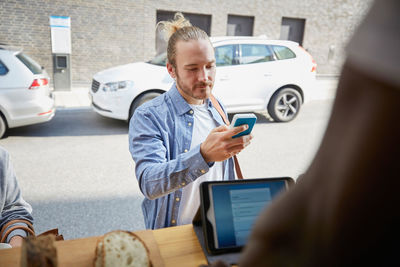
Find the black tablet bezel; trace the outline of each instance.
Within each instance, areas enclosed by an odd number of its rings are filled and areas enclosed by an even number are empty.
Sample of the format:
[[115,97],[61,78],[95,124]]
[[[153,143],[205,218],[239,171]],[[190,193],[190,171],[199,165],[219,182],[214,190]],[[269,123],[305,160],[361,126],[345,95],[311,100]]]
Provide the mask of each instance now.
[[285,181],[287,188],[291,187],[294,183],[293,179],[289,177],[274,177],[272,178],[244,179],[242,180],[220,181],[207,181],[200,184],[200,209],[202,225],[205,240],[205,244],[208,252],[213,255],[231,252],[238,252],[244,247],[240,246],[219,248],[215,248],[214,241],[214,234],[212,224],[208,221],[207,216],[207,212],[210,207],[209,184],[230,184],[235,183],[240,184],[247,183],[245,184],[254,183],[266,182],[277,181]]

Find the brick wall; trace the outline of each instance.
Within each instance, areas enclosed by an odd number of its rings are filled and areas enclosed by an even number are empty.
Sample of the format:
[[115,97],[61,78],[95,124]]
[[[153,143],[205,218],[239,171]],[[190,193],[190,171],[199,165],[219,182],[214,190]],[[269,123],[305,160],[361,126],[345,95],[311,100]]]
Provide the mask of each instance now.
[[[245,2],[241,0],[189,0],[183,1],[169,0],[15,0],[0,0],[0,42],[22,47],[26,53],[35,59],[46,68],[51,76],[53,67],[51,49],[49,16],[54,15],[71,17],[71,31],[72,49],[71,62],[73,83],[89,84],[94,73],[109,67],[149,59],[155,54],[155,27],[157,10],[178,11],[212,15],[211,28],[211,36],[226,35],[228,14],[254,16],[254,35],[264,34],[273,40],[279,38],[282,17],[302,18],[306,19],[303,46],[311,53],[318,64],[318,73],[329,74],[338,74],[344,58],[343,48],[362,17],[369,7],[371,0],[329,0],[325,1],[311,0],[304,1],[290,0],[252,0]],[[328,59],[329,47],[333,48]]]

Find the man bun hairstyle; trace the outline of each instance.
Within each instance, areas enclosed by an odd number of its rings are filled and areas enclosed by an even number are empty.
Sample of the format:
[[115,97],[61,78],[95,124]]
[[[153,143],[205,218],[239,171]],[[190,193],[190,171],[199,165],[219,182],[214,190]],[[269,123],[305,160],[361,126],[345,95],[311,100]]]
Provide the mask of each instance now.
[[176,61],[175,63],[176,53],[176,43],[179,41],[186,41],[203,39],[206,40],[210,40],[206,32],[199,28],[191,25],[190,21],[185,18],[182,13],[179,12],[174,15],[174,19],[171,21],[160,21],[156,26],[160,31],[164,32],[164,37],[168,43],[167,50],[167,54],[168,62],[174,67],[176,67]]

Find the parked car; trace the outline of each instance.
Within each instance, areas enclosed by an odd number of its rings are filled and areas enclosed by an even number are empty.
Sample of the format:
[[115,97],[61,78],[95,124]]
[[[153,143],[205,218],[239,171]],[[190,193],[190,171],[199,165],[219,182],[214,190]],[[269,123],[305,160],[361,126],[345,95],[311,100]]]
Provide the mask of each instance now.
[[49,86],[49,77],[44,68],[31,58],[20,50],[16,50],[0,44],[0,138],[2,138],[8,128],[11,128],[45,122],[51,120],[55,114],[54,103]]
[[[216,64],[217,68],[213,94],[223,102],[228,113],[267,111],[276,122],[284,122],[292,120],[298,115],[301,105],[305,102],[309,89],[315,81],[316,64],[310,54],[295,42],[279,40],[271,40],[260,37],[213,37],[211,41],[215,49]],[[94,110],[101,115],[122,120],[129,120],[136,108],[145,102],[169,90],[173,82],[166,68],[166,52],[147,62],[139,62],[115,67],[98,72],[93,77],[91,89],[89,93]]]

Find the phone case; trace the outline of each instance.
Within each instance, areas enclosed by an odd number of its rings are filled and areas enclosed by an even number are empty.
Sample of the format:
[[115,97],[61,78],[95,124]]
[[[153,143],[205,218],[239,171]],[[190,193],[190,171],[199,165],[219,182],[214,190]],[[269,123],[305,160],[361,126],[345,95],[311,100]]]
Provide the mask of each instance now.
[[240,126],[244,124],[246,124],[250,127],[248,129],[238,134],[233,136],[232,138],[236,138],[242,136],[250,134],[256,122],[257,118],[254,114],[236,114],[233,119],[232,122],[232,127],[235,127]]

